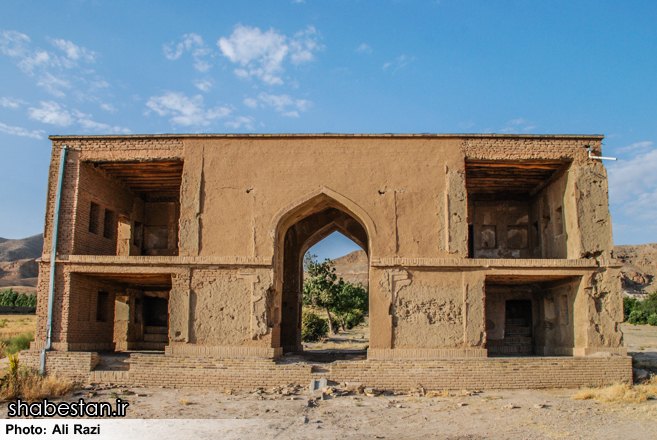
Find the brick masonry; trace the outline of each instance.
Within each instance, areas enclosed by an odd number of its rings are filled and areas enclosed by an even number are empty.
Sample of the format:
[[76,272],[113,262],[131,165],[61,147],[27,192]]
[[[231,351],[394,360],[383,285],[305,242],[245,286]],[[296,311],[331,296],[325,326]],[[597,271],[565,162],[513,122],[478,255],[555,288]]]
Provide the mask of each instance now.
[[[176,388],[189,387],[248,390],[259,387],[269,387],[291,384],[307,386],[311,379],[323,377],[336,382],[358,382],[367,387],[399,391],[406,390],[420,385],[429,390],[458,389],[483,389],[572,388],[621,382],[632,383],[632,359],[626,356],[592,357],[547,357],[446,359],[432,360],[410,359],[352,361],[338,361],[328,364],[289,363],[284,360],[276,360],[248,358],[229,359],[207,356],[187,356],[135,353],[130,356],[130,370],[117,372],[91,371],[98,361],[97,353],[50,352],[47,356],[47,372],[69,377],[80,382],[107,382],[124,385],[163,386]],[[31,350],[21,353],[21,362],[38,369],[39,351]]]

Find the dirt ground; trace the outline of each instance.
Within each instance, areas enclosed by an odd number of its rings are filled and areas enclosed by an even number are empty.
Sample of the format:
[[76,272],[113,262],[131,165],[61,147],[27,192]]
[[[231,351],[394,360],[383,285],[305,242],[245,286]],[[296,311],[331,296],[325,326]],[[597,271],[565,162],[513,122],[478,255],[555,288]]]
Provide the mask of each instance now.
[[[340,396],[326,396],[325,400],[311,395],[308,389],[287,388],[228,394],[224,391],[196,389],[143,388],[134,387],[127,389],[98,386],[77,391],[65,400],[75,401],[81,397],[88,401],[113,401],[117,396],[129,402],[127,417],[135,419],[203,419],[224,420],[228,429],[223,431],[221,438],[259,439],[268,438],[320,438],[324,439],[345,438],[420,439],[428,438],[451,439],[657,439],[657,399],[637,404],[608,404],[587,400],[575,400],[571,397],[577,390],[563,389],[547,390],[451,391],[449,396],[430,397],[415,395],[410,391],[397,395],[390,393],[369,396],[355,392]],[[633,356],[645,359],[644,365],[657,367],[657,327],[623,325],[627,345]],[[359,341],[364,328],[357,329],[341,337]],[[0,404],[0,417],[7,417],[7,402]],[[205,422],[200,420],[195,424],[200,429]]]

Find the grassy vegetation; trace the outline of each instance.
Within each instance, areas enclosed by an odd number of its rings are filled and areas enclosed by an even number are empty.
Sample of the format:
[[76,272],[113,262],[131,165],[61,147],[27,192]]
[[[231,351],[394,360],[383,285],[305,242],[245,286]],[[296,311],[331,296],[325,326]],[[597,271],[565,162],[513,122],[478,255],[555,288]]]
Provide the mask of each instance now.
[[599,402],[608,403],[638,404],[648,400],[657,398],[657,376],[653,376],[651,379],[635,385],[631,385],[620,383],[605,387],[589,388],[581,390],[572,396],[573,399],[580,400],[595,400]]
[[9,367],[0,378],[0,399],[14,400],[20,397],[27,401],[32,401],[41,400],[45,398],[60,397],[68,395],[74,389],[74,385],[70,380],[52,375],[46,377],[42,376],[39,372],[25,367],[20,367],[17,355],[9,355]]
[[12,337],[0,338],[0,357],[15,354],[22,350],[29,349],[30,343],[34,341],[34,334],[30,332],[26,332]]

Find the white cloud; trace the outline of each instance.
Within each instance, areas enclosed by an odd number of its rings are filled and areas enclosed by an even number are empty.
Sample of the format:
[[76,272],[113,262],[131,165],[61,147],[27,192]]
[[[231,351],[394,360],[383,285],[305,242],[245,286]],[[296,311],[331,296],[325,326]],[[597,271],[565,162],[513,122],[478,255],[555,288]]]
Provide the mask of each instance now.
[[232,62],[242,67],[234,69],[234,73],[241,78],[257,77],[265,83],[272,85],[279,85],[283,84],[282,74],[285,70],[283,66],[285,61],[289,58],[290,62],[296,65],[314,60],[314,52],[322,49],[317,40],[317,32],[314,27],[310,26],[304,30],[297,33],[291,38],[277,32],[273,28],[265,32],[256,27],[254,28],[238,24],[229,38],[223,37],[218,40],[217,44],[221,51],[223,56],[227,58]]
[[[87,118],[81,118],[77,120],[77,122],[83,130],[90,132],[101,134],[128,134],[132,132],[129,129],[117,126],[112,126],[108,124],[100,123]],[[90,117],[92,115],[86,115]]]
[[286,116],[293,117],[299,117],[299,111],[303,112],[308,110],[312,105],[312,101],[300,99],[295,99],[286,94],[278,95],[274,95],[263,92],[258,95],[257,100],[253,98],[248,98],[244,100],[244,104],[251,108],[255,108],[259,106],[263,108],[268,107],[274,108],[274,110]]
[[[18,67],[26,74],[37,79],[37,85],[44,88],[48,93],[58,97],[65,96],[64,90],[73,88],[71,83],[82,84],[89,83],[85,78],[77,76],[71,79],[65,72],[76,68],[81,75],[90,75],[94,74],[93,70],[80,68],[80,62],[91,63],[95,61],[96,53],[83,47],[77,45],[70,41],[61,39],[48,39],[55,48],[55,51],[49,51],[38,48],[32,48],[30,39],[27,35],[14,31],[5,31],[0,34],[0,52],[14,59]],[[95,92],[93,82],[92,87],[87,93]],[[108,84],[100,79],[95,82],[102,82]]]
[[371,54],[373,51],[371,47],[367,44],[366,43],[362,43],[361,45],[356,48],[356,52],[362,53],[366,53]]
[[257,99],[251,98],[246,98],[243,102],[246,106],[253,109],[257,108],[258,104],[258,103]]
[[212,87],[213,85],[211,81],[207,80],[198,80],[194,82],[194,85],[200,90],[204,92],[208,92]]
[[83,113],[76,109],[69,111],[54,101],[41,101],[39,108],[30,107],[28,110],[29,117],[40,122],[64,127],[76,124],[84,131],[102,134],[114,134],[118,133],[125,134],[130,133],[130,130],[117,126],[112,126],[92,120],[92,115]]
[[0,106],[8,108],[17,108],[21,105],[28,104],[24,101],[19,99],[8,98],[6,97],[2,97],[1,99],[0,97]]
[[60,89],[69,89],[72,87],[69,81],[61,77],[57,77],[53,75],[46,71],[39,79],[37,82],[37,86],[43,87],[45,90],[54,96],[59,97],[65,96],[65,93]]
[[634,143],[630,145],[616,150],[617,153],[634,152],[645,152],[651,148],[653,144],[653,142],[648,141],[644,141],[642,142]]
[[227,117],[232,113],[232,110],[226,107],[217,107],[210,109],[205,109],[202,95],[196,95],[190,98],[182,93],[176,92],[169,92],[164,95],[157,97],[151,97],[146,104],[151,110],[156,112],[159,116],[171,116],[170,120],[174,125],[189,126],[205,126],[209,125],[215,120]]
[[111,104],[104,103],[100,105],[100,108],[106,111],[113,113],[117,111],[117,109]]
[[236,130],[242,127],[248,130],[254,130],[254,118],[250,117],[241,116],[237,116],[237,117],[230,121],[226,121],[224,125],[234,130]]
[[21,58],[26,57],[29,52],[29,47],[30,39],[27,35],[14,31],[3,31],[0,35],[0,52],[11,57],[17,57]]
[[612,203],[618,203],[625,202],[629,197],[643,195],[654,192],[657,187],[657,152],[657,148],[650,151],[639,155],[629,160],[620,160],[615,163],[607,164],[609,179],[609,187],[610,199]]
[[383,68],[384,71],[387,71],[389,68],[395,66],[391,73],[394,76],[397,72],[399,70],[415,60],[415,56],[410,58],[405,55],[398,56],[394,61],[384,63]]
[[89,62],[95,61],[96,53],[85,48],[76,45],[72,42],[67,40],[59,39],[51,39],[51,44],[55,47],[65,52],[68,59],[75,61],[81,58]]
[[21,127],[9,126],[3,123],[0,123],[0,132],[8,134],[20,136],[29,137],[37,139],[43,139],[44,135],[45,135],[45,131],[41,130],[30,131]]
[[206,72],[211,68],[211,64],[204,58],[212,54],[212,49],[208,46],[205,43],[200,35],[193,33],[183,35],[182,41],[174,45],[173,41],[170,45],[163,45],[163,50],[166,57],[170,60],[177,60],[186,51],[191,53],[194,60],[194,65],[195,69],[201,72]]
[[500,133],[511,134],[515,134],[530,131],[536,129],[537,125],[523,118],[517,118],[511,120],[507,122],[506,127],[499,130]]
[[68,126],[74,123],[75,119],[70,112],[61,107],[60,105],[53,101],[40,101],[41,107],[39,108],[30,107],[28,110],[29,117],[44,123],[62,126]]

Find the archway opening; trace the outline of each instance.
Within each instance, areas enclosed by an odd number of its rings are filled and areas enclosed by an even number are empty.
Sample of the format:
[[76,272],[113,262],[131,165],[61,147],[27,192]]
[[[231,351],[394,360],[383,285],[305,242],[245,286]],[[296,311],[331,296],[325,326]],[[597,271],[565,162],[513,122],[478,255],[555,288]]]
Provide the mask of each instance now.
[[[312,354],[318,361],[344,359],[355,356],[365,356],[370,334],[366,325],[352,331],[345,320],[344,309],[332,307],[318,307],[304,302],[304,282],[309,275],[304,275],[304,268],[309,260],[304,258],[317,252],[321,255],[315,261],[321,263],[325,260],[322,256],[335,257],[336,253],[326,253],[326,248],[341,248],[357,253],[336,259],[336,283],[342,278],[342,286],[349,282],[367,289],[369,277],[369,240],[365,227],[349,213],[339,207],[329,206],[314,212],[298,220],[285,231],[283,240],[281,317],[280,326],[280,344],[285,352]],[[317,342],[302,341],[302,322],[304,311],[314,313],[322,319],[327,319],[330,312],[336,333],[331,333]],[[351,241],[354,245],[344,248],[344,239]],[[364,314],[368,311],[369,301],[367,297]],[[355,335],[359,341],[353,340]],[[327,359],[321,359],[324,354]]]

